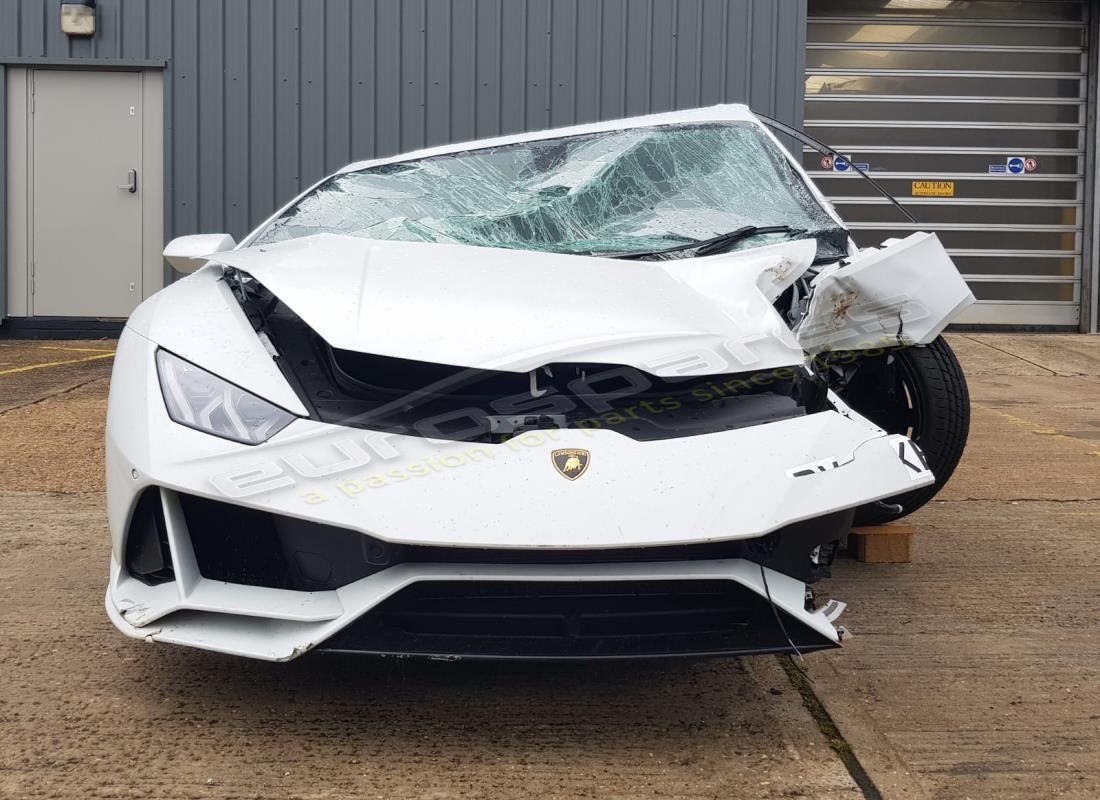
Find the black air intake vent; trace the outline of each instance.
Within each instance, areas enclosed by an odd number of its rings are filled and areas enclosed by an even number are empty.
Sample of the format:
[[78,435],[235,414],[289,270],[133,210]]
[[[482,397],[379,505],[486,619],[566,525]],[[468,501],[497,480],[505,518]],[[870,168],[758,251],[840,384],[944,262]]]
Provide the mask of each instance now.
[[[696,544],[594,549],[513,549],[394,544],[351,530],[181,493],[179,498],[200,572],[204,578],[240,584],[303,591],[333,590],[398,564],[513,564],[566,565],[746,559],[809,583],[828,577],[833,543],[846,540],[854,511],[846,510],[789,525],[763,537]],[[817,547],[830,557],[810,558]],[[159,497],[153,493],[156,511],[160,510]]]
[[175,580],[159,488],[151,487],[143,491],[138,501],[127,532],[125,548],[125,566],[131,576],[148,585],[156,585]]
[[375,540],[353,531],[180,493],[180,499],[200,573],[205,578],[241,584],[304,591],[334,590],[386,567],[373,562],[371,548]]
[[[644,658],[792,652],[791,646],[767,600],[731,580],[702,581],[532,582],[427,581],[414,584],[388,599],[319,647],[333,651],[437,657],[530,659],[534,660]],[[802,653],[835,646],[833,642],[784,612],[779,611],[786,631]]]

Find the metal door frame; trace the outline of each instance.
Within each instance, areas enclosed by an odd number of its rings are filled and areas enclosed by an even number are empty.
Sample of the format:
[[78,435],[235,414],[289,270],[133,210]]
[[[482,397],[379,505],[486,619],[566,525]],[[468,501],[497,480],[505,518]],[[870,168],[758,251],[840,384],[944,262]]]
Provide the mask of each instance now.
[[168,62],[161,60],[129,60],[121,59],[71,60],[52,58],[18,57],[0,59],[0,333],[7,327],[9,318],[38,319],[30,316],[29,264],[26,260],[30,244],[29,170],[26,162],[29,154],[29,89],[33,70],[113,72],[139,72],[142,77],[142,261],[142,299],[146,298],[168,283],[170,272],[161,255],[165,239],[168,198],[166,190],[170,129],[165,115],[170,87],[163,74]]
[[1100,69],[1100,14],[1096,13],[1093,3],[1086,3],[1088,31],[1088,49],[1085,148],[1085,196],[1083,242],[1082,252],[1087,255],[1087,262],[1081,266],[1081,300],[1080,333],[1100,333],[1100,236],[1096,235],[1100,228],[1100,205],[1097,201],[1096,194],[1100,179],[1097,173],[1100,163],[1097,154],[1100,147],[1100,131],[1097,124],[1098,90],[1098,77]]

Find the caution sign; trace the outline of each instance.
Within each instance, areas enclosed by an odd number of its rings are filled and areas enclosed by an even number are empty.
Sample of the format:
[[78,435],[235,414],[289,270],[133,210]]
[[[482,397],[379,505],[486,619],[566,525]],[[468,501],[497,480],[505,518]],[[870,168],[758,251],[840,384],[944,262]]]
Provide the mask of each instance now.
[[915,197],[955,197],[955,185],[954,181],[913,181],[911,194]]

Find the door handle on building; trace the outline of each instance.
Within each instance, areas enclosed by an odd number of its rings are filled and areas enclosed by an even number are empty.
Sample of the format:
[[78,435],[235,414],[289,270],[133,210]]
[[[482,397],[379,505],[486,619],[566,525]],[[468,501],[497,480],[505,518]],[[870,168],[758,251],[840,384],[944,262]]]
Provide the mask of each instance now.
[[127,183],[119,185],[117,188],[125,190],[131,193],[136,193],[137,189],[137,172],[134,168],[127,171]]

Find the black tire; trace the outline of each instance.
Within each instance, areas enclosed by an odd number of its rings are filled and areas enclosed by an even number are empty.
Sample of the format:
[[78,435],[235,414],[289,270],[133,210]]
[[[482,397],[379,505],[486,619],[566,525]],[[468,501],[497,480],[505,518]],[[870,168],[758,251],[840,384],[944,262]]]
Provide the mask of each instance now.
[[970,422],[970,403],[968,389],[960,364],[947,342],[942,337],[938,337],[928,346],[898,348],[879,355],[857,357],[850,365],[833,370],[839,379],[834,388],[851,407],[889,432],[909,435],[921,448],[936,478],[935,484],[884,500],[883,504],[896,504],[902,507],[900,515],[882,504],[872,504],[858,508],[855,520],[856,525],[879,524],[911,513],[930,501],[949,480],[960,460],[967,441]]

